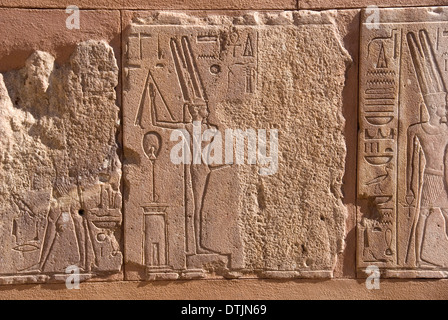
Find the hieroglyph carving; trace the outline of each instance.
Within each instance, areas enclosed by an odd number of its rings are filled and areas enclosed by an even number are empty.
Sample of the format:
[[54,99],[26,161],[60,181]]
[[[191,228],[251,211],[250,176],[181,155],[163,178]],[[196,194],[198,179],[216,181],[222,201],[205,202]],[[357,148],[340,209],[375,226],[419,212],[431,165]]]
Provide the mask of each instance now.
[[[242,17],[216,16],[198,18],[181,13],[151,12],[134,19],[125,31],[123,42],[124,149],[126,273],[127,279],[186,279],[223,276],[229,278],[258,275],[266,278],[331,277],[337,252],[342,249],[344,228],[344,209],[340,200],[340,182],[342,177],[345,148],[342,136],[343,121],[339,111],[342,86],[348,55],[334,36],[336,32],[328,16],[287,12],[267,14],[254,12]],[[320,150],[305,151],[295,143],[299,140],[308,141],[318,137]],[[315,95],[305,93],[307,88],[317,88],[323,100],[316,104],[311,101]],[[326,52],[319,60],[313,52],[322,48]],[[326,122],[319,124],[315,117],[325,114]],[[325,39],[321,41],[309,38],[314,33]],[[305,76],[305,70],[314,69],[313,76]],[[204,152],[213,142],[214,152]],[[327,77],[330,68],[338,76]],[[323,155],[330,148],[334,154]]]
[[[216,239],[209,239],[210,235],[206,230],[207,219],[206,196],[220,198],[219,170],[228,174],[232,169],[230,165],[214,165],[204,159],[190,159],[177,167],[170,156],[174,144],[169,141],[178,134],[186,142],[189,152],[199,146],[200,151],[206,142],[197,139],[196,129],[203,131],[217,128],[209,120],[209,98],[201,70],[207,70],[205,81],[223,81],[228,97],[244,99],[254,93],[256,84],[256,45],[257,33],[244,27],[223,32],[220,28],[194,28],[174,30],[167,26],[133,26],[127,42],[126,76],[132,78],[145,76],[144,86],[140,91],[139,104],[135,114],[132,131],[139,132],[142,140],[135,142],[141,144],[144,156],[141,165],[142,173],[146,165],[150,167],[146,180],[148,185],[146,200],[139,205],[142,219],[142,262],[146,267],[147,279],[162,278],[177,278],[180,269],[185,277],[202,277],[204,266],[226,270],[242,268],[242,245],[234,216],[226,221],[233,229],[225,231],[233,234],[227,245],[216,243]],[[185,220],[180,225],[173,220],[176,216]],[[223,43],[223,37],[230,37],[233,41]],[[176,239],[184,233],[185,240]],[[240,38],[247,39],[242,46]],[[188,152],[189,157],[197,156]]]
[[386,275],[399,277],[418,276],[441,277],[448,268],[448,169],[447,78],[446,58],[448,50],[448,39],[445,35],[448,24],[435,21],[425,23],[423,16],[432,9],[421,9],[420,22],[392,23],[383,22],[380,28],[371,30],[363,25],[362,32],[360,88],[360,109],[358,201],[360,206],[358,230],[358,266],[361,270],[369,265],[377,265],[386,270]]
[[66,268],[73,265],[78,266],[83,278],[120,272],[122,265],[121,243],[122,199],[120,188],[121,164],[118,155],[116,137],[119,125],[118,108],[115,103],[115,88],[118,83],[118,69],[112,48],[107,43],[99,41],[88,41],[78,44],[67,65],[56,67],[52,55],[38,50],[29,57],[24,68],[18,71],[12,71],[0,76],[0,140],[3,147],[0,152],[0,282],[27,281],[34,282],[65,278]]

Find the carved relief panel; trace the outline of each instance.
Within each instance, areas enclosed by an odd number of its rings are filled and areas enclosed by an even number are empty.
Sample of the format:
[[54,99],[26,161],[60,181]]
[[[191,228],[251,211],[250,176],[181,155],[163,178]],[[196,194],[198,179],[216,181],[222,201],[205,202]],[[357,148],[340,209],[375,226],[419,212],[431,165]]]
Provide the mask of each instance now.
[[358,266],[361,271],[369,265],[378,265],[387,277],[445,277],[448,266],[448,211],[447,164],[448,128],[447,124],[448,26],[444,21],[446,10],[423,8],[422,9],[380,10],[380,23],[376,26],[370,23],[362,23],[360,83],[360,120],[358,166],[358,203],[359,207],[358,228]]
[[[336,253],[342,248],[344,228],[344,210],[338,189],[342,176],[345,147],[342,138],[343,118],[338,116],[343,79],[348,55],[334,36],[335,28],[326,15],[294,13],[251,13],[244,16],[197,16],[171,12],[150,12],[140,14],[126,27],[123,40],[123,56],[124,146],[126,279],[186,279],[210,277],[238,278],[255,276],[276,278],[331,277]],[[310,150],[307,155],[295,141],[307,141],[319,136],[322,149],[330,145],[337,155]],[[316,86],[335,97],[313,104],[307,90]],[[316,124],[315,117],[324,113],[329,122]],[[241,140],[229,138],[229,131],[242,133]],[[207,153],[207,146],[222,141],[213,152]],[[325,50],[323,57],[314,55],[315,50]],[[310,69],[314,70],[311,77],[305,74]],[[333,77],[325,77],[332,68]],[[327,164],[315,166],[320,160]]]
[[65,281],[68,272],[76,272],[82,280],[94,277],[110,277],[115,274],[119,277],[123,262],[121,250],[122,197],[121,192],[121,164],[116,137],[119,130],[119,108],[116,104],[115,88],[118,83],[118,68],[113,50],[106,42],[90,40],[77,44],[68,64],[57,66],[54,57],[45,52],[37,51],[30,55],[22,69],[0,74],[0,140],[3,147],[0,153],[0,210],[1,214],[0,231],[0,283],[25,282]]
[[[237,211],[238,193],[232,192],[239,187],[230,177],[235,174],[235,168],[230,165],[185,164],[174,165],[170,157],[173,144],[170,140],[173,134],[185,131],[187,136],[194,140],[194,130],[198,129],[203,131],[214,127],[213,119],[209,119],[210,110],[219,99],[250,99],[256,90],[257,44],[257,33],[247,28],[241,27],[225,30],[221,27],[200,27],[144,26],[132,25],[127,43],[126,81],[144,83],[143,89],[139,86],[128,93],[136,103],[132,107],[134,122],[127,132],[136,137],[128,140],[127,148],[140,151],[138,162],[139,171],[127,174],[131,194],[135,188],[146,187],[138,194],[139,201],[128,205],[127,210],[139,212],[141,217],[134,217],[135,228],[142,246],[139,260],[146,268],[146,279],[177,278],[179,270],[183,270],[183,277],[203,277],[204,266],[225,270],[242,269],[242,244],[238,230],[237,215],[220,216],[215,213],[223,206],[231,212]],[[187,143],[187,149],[192,151],[197,140]],[[200,118],[201,126],[193,125]],[[202,150],[203,145],[200,140],[198,146]]]

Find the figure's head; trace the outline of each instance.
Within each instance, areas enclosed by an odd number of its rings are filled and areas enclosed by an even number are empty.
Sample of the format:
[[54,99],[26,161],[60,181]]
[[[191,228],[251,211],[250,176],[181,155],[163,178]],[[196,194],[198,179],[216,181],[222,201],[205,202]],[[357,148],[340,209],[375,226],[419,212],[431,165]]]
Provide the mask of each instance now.
[[430,118],[437,117],[446,120],[447,108],[447,94],[445,93],[432,93],[430,94],[426,94],[424,97],[426,107],[428,114]]
[[62,176],[63,177],[57,177],[54,183],[53,188],[53,197],[59,200],[60,201],[70,202],[71,200],[69,199],[76,199],[77,194],[77,190],[76,186],[72,182],[71,184],[70,178]]
[[49,86],[50,80],[50,76],[53,70],[55,58],[51,55],[45,52],[40,51],[36,51],[27,59],[26,64],[26,75],[27,79],[26,85],[27,89],[32,91],[38,94],[44,94],[47,90]]
[[[442,75],[437,65],[437,59],[434,53],[433,45],[431,41],[429,33],[426,29],[420,29],[418,34],[412,31],[407,33],[407,40],[410,54],[412,59],[418,82],[424,101],[426,108],[422,108],[423,113],[426,110],[429,116],[429,120],[434,123],[438,121],[441,123],[446,122],[446,107],[447,103],[446,96],[446,89]],[[424,122],[424,116],[422,113],[421,117]],[[433,63],[428,63],[428,61],[433,61]]]
[[188,112],[192,121],[203,121],[207,119],[209,115],[209,110],[208,106],[206,102],[200,101],[202,102],[187,105],[188,109]]

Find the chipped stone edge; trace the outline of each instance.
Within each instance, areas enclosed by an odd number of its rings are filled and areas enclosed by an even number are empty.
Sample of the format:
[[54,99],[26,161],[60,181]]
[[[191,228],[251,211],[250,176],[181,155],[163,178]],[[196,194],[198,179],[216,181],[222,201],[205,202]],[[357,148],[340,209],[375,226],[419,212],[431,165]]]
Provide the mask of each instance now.
[[[21,274],[13,275],[4,275],[0,276],[0,286],[7,285],[34,284],[61,284],[66,283],[66,279],[70,276],[73,276],[73,274],[55,273],[57,274],[39,274],[19,275]],[[80,283],[85,282],[100,282],[117,281],[121,281],[124,279],[123,272],[115,273],[109,272],[111,273],[106,273],[98,274],[94,273],[82,274],[79,275],[79,279]]]
[[[425,270],[405,269],[401,269],[393,270],[379,267],[380,273],[380,278],[389,279],[398,279],[402,280],[411,279],[444,279],[448,278],[448,270]],[[366,268],[357,268],[357,279],[365,279],[369,277],[373,272],[366,272]]]
[[[68,276],[73,274],[55,273],[19,274],[0,274],[0,285],[31,284],[65,283]],[[123,280],[125,264],[124,259],[124,242],[123,238],[120,244],[120,251],[123,255],[122,264],[121,262],[120,270],[112,271],[105,271],[98,273],[83,273],[79,274],[79,278],[80,282],[91,282],[112,281]],[[114,50],[108,42],[104,40],[100,40],[88,39],[88,40],[77,42],[75,47],[71,53],[69,61],[64,64],[71,65],[71,60],[78,47],[86,43],[101,43],[107,46],[114,52]],[[119,82],[121,70],[118,64],[119,58],[118,60],[114,53],[114,59],[117,70],[117,83],[114,89],[117,95],[117,90],[119,90]],[[121,124],[117,129],[115,133],[116,142],[118,146],[117,151],[121,148],[119,140],[123,130]],[[35,53],[47,55],[52,59],[54,64],[55,57],[46,51],[34,50]],[[114,104],[120,110],[117,112],[121,113],[122,109],[116,98]],[[123,184],[123,171],[121,168],[120,177],[120,184]],[[3,82],[3,76],[4,74],[13,70],[0,72],[0,78]],[[120,160],[120,166],[123,167],[123,162],[121,154],[117,154]],[[122,207],[121,212],[122,220],[124,217],[124,211]],[[121,194],[123,194],[122,186],[119,189]],[[119,124],[121,121],[120,116],[118,118]],[[121,228],[124,228],[123,221]]]
[[[448,21],[448,6],[428,6],[426,7],[419,7],[397,8],[379,8],[379,24],[394,23],[414,23],[437,22],[444,22]],[[365,9],[361,9],[361,23],[363,27],[369,24],[367,19],[372,16],[372,12]]]
[[232,271],[227,274],[219,275],[211,275],[200,270],[194,271],[173,272],[165,273],[160,272],[148,273],[143,281],[160,281],[183,280],[220,280],[249,279],[262,279],[285,280],[313,279],[317,280],[334,279],[334,272],[327,270],[312,270],[314,271],[298,270],[291,271],[285,270],[260,270],[257,272],[234,272]]
[[131,24],[138,25],[216,25],[231,25],[254,26],[285,25],[283,26],[293,25],[297,26],[317,24],[321,25],[334,24],[334,19],[338,14],[338,10],[315,11],[307,10],[302,10],[298,11],[275,11],[271,12],[267,11],[250,11],[238,16],[220,14],[214,15],[209,15],[201,17],[193,12],[189,14],[183,12],[169,11],[149,11],[146,16],[133,18]]

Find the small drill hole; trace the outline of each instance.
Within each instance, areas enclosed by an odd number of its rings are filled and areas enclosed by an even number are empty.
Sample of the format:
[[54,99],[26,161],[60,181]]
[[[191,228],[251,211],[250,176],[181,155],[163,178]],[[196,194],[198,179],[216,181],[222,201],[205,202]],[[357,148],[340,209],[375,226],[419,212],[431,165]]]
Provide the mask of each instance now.
[[82,216],[83,216],[85,212],[84,209],[80,209],[78,212],[79,215]]

